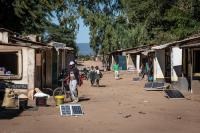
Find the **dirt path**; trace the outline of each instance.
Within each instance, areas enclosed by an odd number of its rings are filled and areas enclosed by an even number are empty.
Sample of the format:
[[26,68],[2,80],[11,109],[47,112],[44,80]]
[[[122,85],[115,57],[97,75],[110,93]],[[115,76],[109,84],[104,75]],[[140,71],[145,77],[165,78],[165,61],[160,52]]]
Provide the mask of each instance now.
[[89,100],[79,102],[82,106],[85,113],[83,116],[77,117],[61,117],[59,114],[59,108],[54,106],[53,101],[49,100],[50,107],[40,107],[38,111],[24,111],[18,116],[11,119],[4,119],[0,120],[0,133],[32,133],[36,132],[41,133],[45,132],[48,133],[62,133],[66,132],[71,133],[142,133],[179,133],[177,132],[186,133],[190,132],[193,133],[199,133],[200,129],[200,102],[191,100],[170,100],[165,97],[164,96],[163,92],[149,92],[143,90],[144,82],[146,81],[135,82],[131,81],[134,73],[127,72],[123,72],[121,76],[122,80],[114,80],[112,72],[106,72],[101,83],[107,87],[91,87],[89,82],[85,81],[83,86],[78,90],[81,97],[89,98]]

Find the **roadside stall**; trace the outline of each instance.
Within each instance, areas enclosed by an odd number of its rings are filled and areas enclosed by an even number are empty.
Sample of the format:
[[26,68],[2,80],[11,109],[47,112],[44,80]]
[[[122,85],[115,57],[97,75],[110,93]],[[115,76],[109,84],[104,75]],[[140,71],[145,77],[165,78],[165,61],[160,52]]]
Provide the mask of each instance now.
[[[11,88],[17,95],[22,94],[22,93],[27,95],[28,91],[35,88],[43,88],[45,85],[45,78],[46,78],[44,74],[45,72],[45,51],[48,47],[48,46],[35,40],[30,40],[33,38],[21,37],[23,36],[18,36],[14,33],[5,29],[0,29],[0,83],[1,101],[3,96],[6,89]],[[6,82],[9,83],[9,88],[6,83]]]

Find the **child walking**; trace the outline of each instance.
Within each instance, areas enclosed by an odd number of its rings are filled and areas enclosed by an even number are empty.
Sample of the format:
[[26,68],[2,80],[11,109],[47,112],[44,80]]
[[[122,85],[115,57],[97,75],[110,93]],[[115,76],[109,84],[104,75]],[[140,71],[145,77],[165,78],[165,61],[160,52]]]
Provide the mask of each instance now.
[[91,86],[93,86],[95,81],[96,76],[96,72],[93,65],[92,67],[91,65],[91,68],[89,72],[89,77],[91,84]]
[[98,66],[95,67],[96,71],[95,69],[96,73],[96,84],[98,88],[99,86],[99,82],[101,77],[102,79],[102,74],[99,69]]

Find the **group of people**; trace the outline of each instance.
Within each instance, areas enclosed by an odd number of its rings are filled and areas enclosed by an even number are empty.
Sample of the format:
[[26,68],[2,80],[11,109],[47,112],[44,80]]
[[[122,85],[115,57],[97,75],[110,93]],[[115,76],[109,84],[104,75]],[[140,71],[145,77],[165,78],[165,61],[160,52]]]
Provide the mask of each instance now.
[[103,75],[102,74],[100,71],[98,66],[94,67],[95,66],[91,66],[91,67],[88,74],[88,78],[90,79],[91,85],[91,86],[95,86],[94,85],[96,82],[96,86],[99,87],[99,82]]
[[[66,70],[66,73],[64,79],[66,80],[69,87],[70,94],[71,98],[71,100],[75,103],[79,101],[78,96],[78,86],[81,86],[82,82],[81,80],[79,71],[77,67],[76,68],[76,63],[74,61],[70,61],[69,65]],[[91,84],[92,87],[96,82],[97,87],[101,86],[100,85],[99,82],[103,75],[102,75],[101,71],[100,71],[98,66],[95,67],[93,66],[92,65],[87,76],[90,80]]]
[[143,61],[142,66],[141,64],[141,68],[140,75],[142,79],[145,77],[146,74],[146,77],[149,82],[153,81],[153,65],[151,61],[152,60],[148,61]]
[[[69,68],[67,70],[67,74],[69,78],[69,83],[68,83],[71,96],[71,98],[74,102],[78,102],[78,88],[77,90],[78,84],[80,87],[81,83],[82,83],[80,78],[79,71],[76,66],[74,61],[70,61],[69,66]],[[89,71],[86,76],[90,79],[91,86],[94,86],[95,83],[98,88],[100,86],[99,82],[103,75],[102,75],[101,71],[100,71],[98,66],[94,67],[95,66],[91,66]],[[141,70],[141,76],[143,79],[146,74],[149,82],[150,81],[152,80],[152,64],[148,62],[144,63],[142,63]],[[119,79],[119,64],[115,63],[113,67],[115,78],[115,79]]]

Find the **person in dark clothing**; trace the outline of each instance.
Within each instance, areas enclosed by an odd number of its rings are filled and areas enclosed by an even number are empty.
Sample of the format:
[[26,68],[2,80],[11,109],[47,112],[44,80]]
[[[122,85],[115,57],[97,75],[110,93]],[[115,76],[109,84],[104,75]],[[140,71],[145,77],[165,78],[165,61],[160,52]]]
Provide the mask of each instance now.
[[102,74],[99,69],[97,65],[95,68],[96,69],[95,71],[96,73],[94,74],[96,74],[95,78],[96,80],[96,84],[98,88],[99,86],[99,82],[101,77],[102,79]]
[[93,86],[95,81],[96,72],[95,71],[94,66],[91,66],[91,68],[89,72],[89,76],[91,84],[91,86]]

